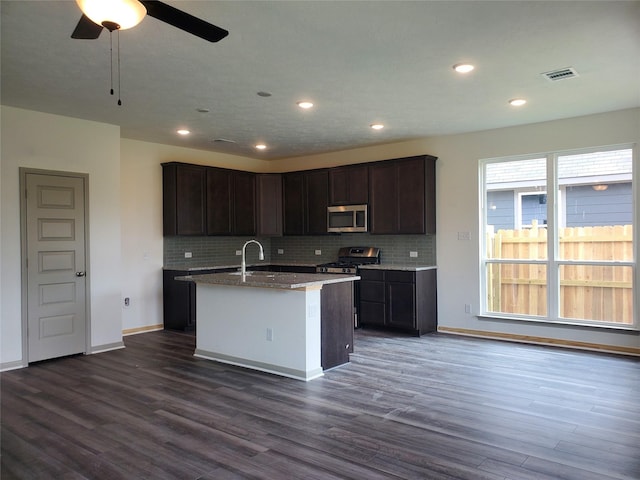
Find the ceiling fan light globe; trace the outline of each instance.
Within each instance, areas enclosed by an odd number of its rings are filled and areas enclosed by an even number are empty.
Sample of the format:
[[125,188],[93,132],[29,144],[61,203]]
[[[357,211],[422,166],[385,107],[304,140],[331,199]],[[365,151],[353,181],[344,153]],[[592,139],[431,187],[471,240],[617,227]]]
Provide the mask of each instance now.
[[103,25],[105,21],[117,24],[122,30],[134,27],[140,23],[147,13],[145,6],[137,0],[112,0],[108,1],[100,0],[75,0],[79,7],[86,16],[98,25]]

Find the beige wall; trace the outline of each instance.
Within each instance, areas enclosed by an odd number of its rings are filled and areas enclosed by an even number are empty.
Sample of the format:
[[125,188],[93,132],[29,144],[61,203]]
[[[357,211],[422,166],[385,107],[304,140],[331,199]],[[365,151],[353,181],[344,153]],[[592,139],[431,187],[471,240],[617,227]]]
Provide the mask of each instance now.
[[1,366],[18,366],[22,360],[22,334],[20,239],[19,167],[82,173],[89,175],[89,245],[90,258],[88,264],[90,303],[90,351],[120,345],[122,328],[120,300],[121,263],[120,240],[121,233],[120,214],[120,127],[2,106],[1,112],[1,214],[0,256],[2,260],[0,322]]
[[[459,135],[438,137],[271,162],[123,139],[119,138],[118,127],[6,107],[2,107],[1,255],[2,277],[0,292],[0,328],[3,365],[21,359],[20,321],[18,167],[23,166],[88,173],[90,177],[92,304],[92,345],[96,346],[120,341],[120,331],[162,324],[162,294],[161,290],[162,246],[161,162],[180,161],[262,172],[278,172],[364,162],[428,153],[437,156],[437,238],[439,326],[610,345],[640,349],[640,335],[606,330],[481,319],[464,312],[464,303],[470,303],[475,313],[479,307],[478,267],[479,263],[478,224],[478,159],[545,151],[640,142],[640,108],[544,123]],[[471,232],[471,241],[457,241],[457,232]],[[131,297],[131,307],[123,307],[123,297]],[[633,167],[638,171],[638,158]]]

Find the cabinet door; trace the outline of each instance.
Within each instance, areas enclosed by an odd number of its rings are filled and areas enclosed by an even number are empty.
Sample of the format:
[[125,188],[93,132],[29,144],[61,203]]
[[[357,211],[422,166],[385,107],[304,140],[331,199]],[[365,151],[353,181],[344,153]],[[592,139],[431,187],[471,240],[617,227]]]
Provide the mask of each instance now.
[[257,186],[257,194],[258,198],[257,205],[257,234],[260,236],[282,236],[283,232],[282,225],[282,176],[279,174],[261,174],[256,176]]
[[417,328],[415,321],[415,283],[386,282],[387,314],[387,325],[389,326],[413,329]]
[[235,171],[232,176],[234,185],[233,192],[233,227],[232,231],[234,235],[256,235],[256,183],[255,174],[246,172],[241,172]]
[[364,204],[368,203],[368,167],[363,165],[361,166],[355,166],[337,167],[329,170],[329,204],[334,205],[357,204]]
[[425,162],[423,157],[419,157],[396,162],[398,189],[397,211],[398,213],[398,233],[403,234],[422,234],[426,233],[425,201]]
[[175,163],[163,164],[163,235],[205,235],[205,182],[206,171],[204,167]]
[[315,235],[327,234],[327,218],[328,196],[328,172],[324,170],[309,172],[306,175],[306,224],[305,233]]
[[304,197],[304,175],[300,172],[296,172],[283,175],[283,230],[285,235],[304,235],[304,208],[305,204]]
[[376,234],[392,234],[397,233],[398,229],[397,216],[397,209],[398,187],[395,162],[382,162],[379,164],[374,164],[369,167],[369,202],[370,232]]
[[232,172],[229,170],[214,168],[209,168],[207,171],[207,234],[212,235],[228,235],[232,234]]

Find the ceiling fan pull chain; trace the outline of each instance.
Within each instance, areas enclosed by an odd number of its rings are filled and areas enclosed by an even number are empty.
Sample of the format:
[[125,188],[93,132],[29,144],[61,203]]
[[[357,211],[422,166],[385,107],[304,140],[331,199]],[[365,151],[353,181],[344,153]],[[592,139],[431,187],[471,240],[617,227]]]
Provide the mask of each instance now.
[[113,48],[112,31],[109,31],[110,41],[110,94],[114,96],[113,81]]
[[120,106],[122,105],[121,96],[121,82],[120,61],[120,31],[118,28],[117,35],[117,52],[118,74],[118,105]]

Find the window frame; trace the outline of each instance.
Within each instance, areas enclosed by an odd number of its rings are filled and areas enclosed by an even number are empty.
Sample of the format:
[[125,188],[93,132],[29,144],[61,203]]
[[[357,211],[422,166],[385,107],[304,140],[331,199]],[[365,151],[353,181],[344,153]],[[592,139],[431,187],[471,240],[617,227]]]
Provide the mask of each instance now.
[[[638,238],[640,216],[638,175],[639,153],[637,143],[625,144],[556,151],[525,155],[483,159],[479,160],[479,268],[478,273],[480,296],[480,311],[478,318],[515,320],[624,330],[640,331],[640,300],[634,300],[632,324],[624,324],[594,320],[566,318],[560,316],[560,273],[562,265],[599,265],[632,268],[633,289],[632,294],[634,299],[640,298],[640,274],[637,267],[640,242]],[[566,213],[561,212],[566,198],[565,185],[560,186],[558,176],[558,158],[566,156],[631,149],[631,182],[632,186],[633,258],[629,261],[604,261],[559,259],[559,239],[558,232],[562,222],[566,222]],[[546,158],[546,190],[547,200],[547,259],[490,259],[487,255],[487,229],[488,207],[486,203],[487,195],[486,166],[492,164],[540,159]],[[545,265],[547,272],[547,315],[543,317],[535,315],[525,315],[488,311],[488,301],[487,270],[489,264],[510,264]],[[518,213],[514,214],[515,226],[521,225],[521,194],[516,187],[514,197],[514,207],[518,207]]]

